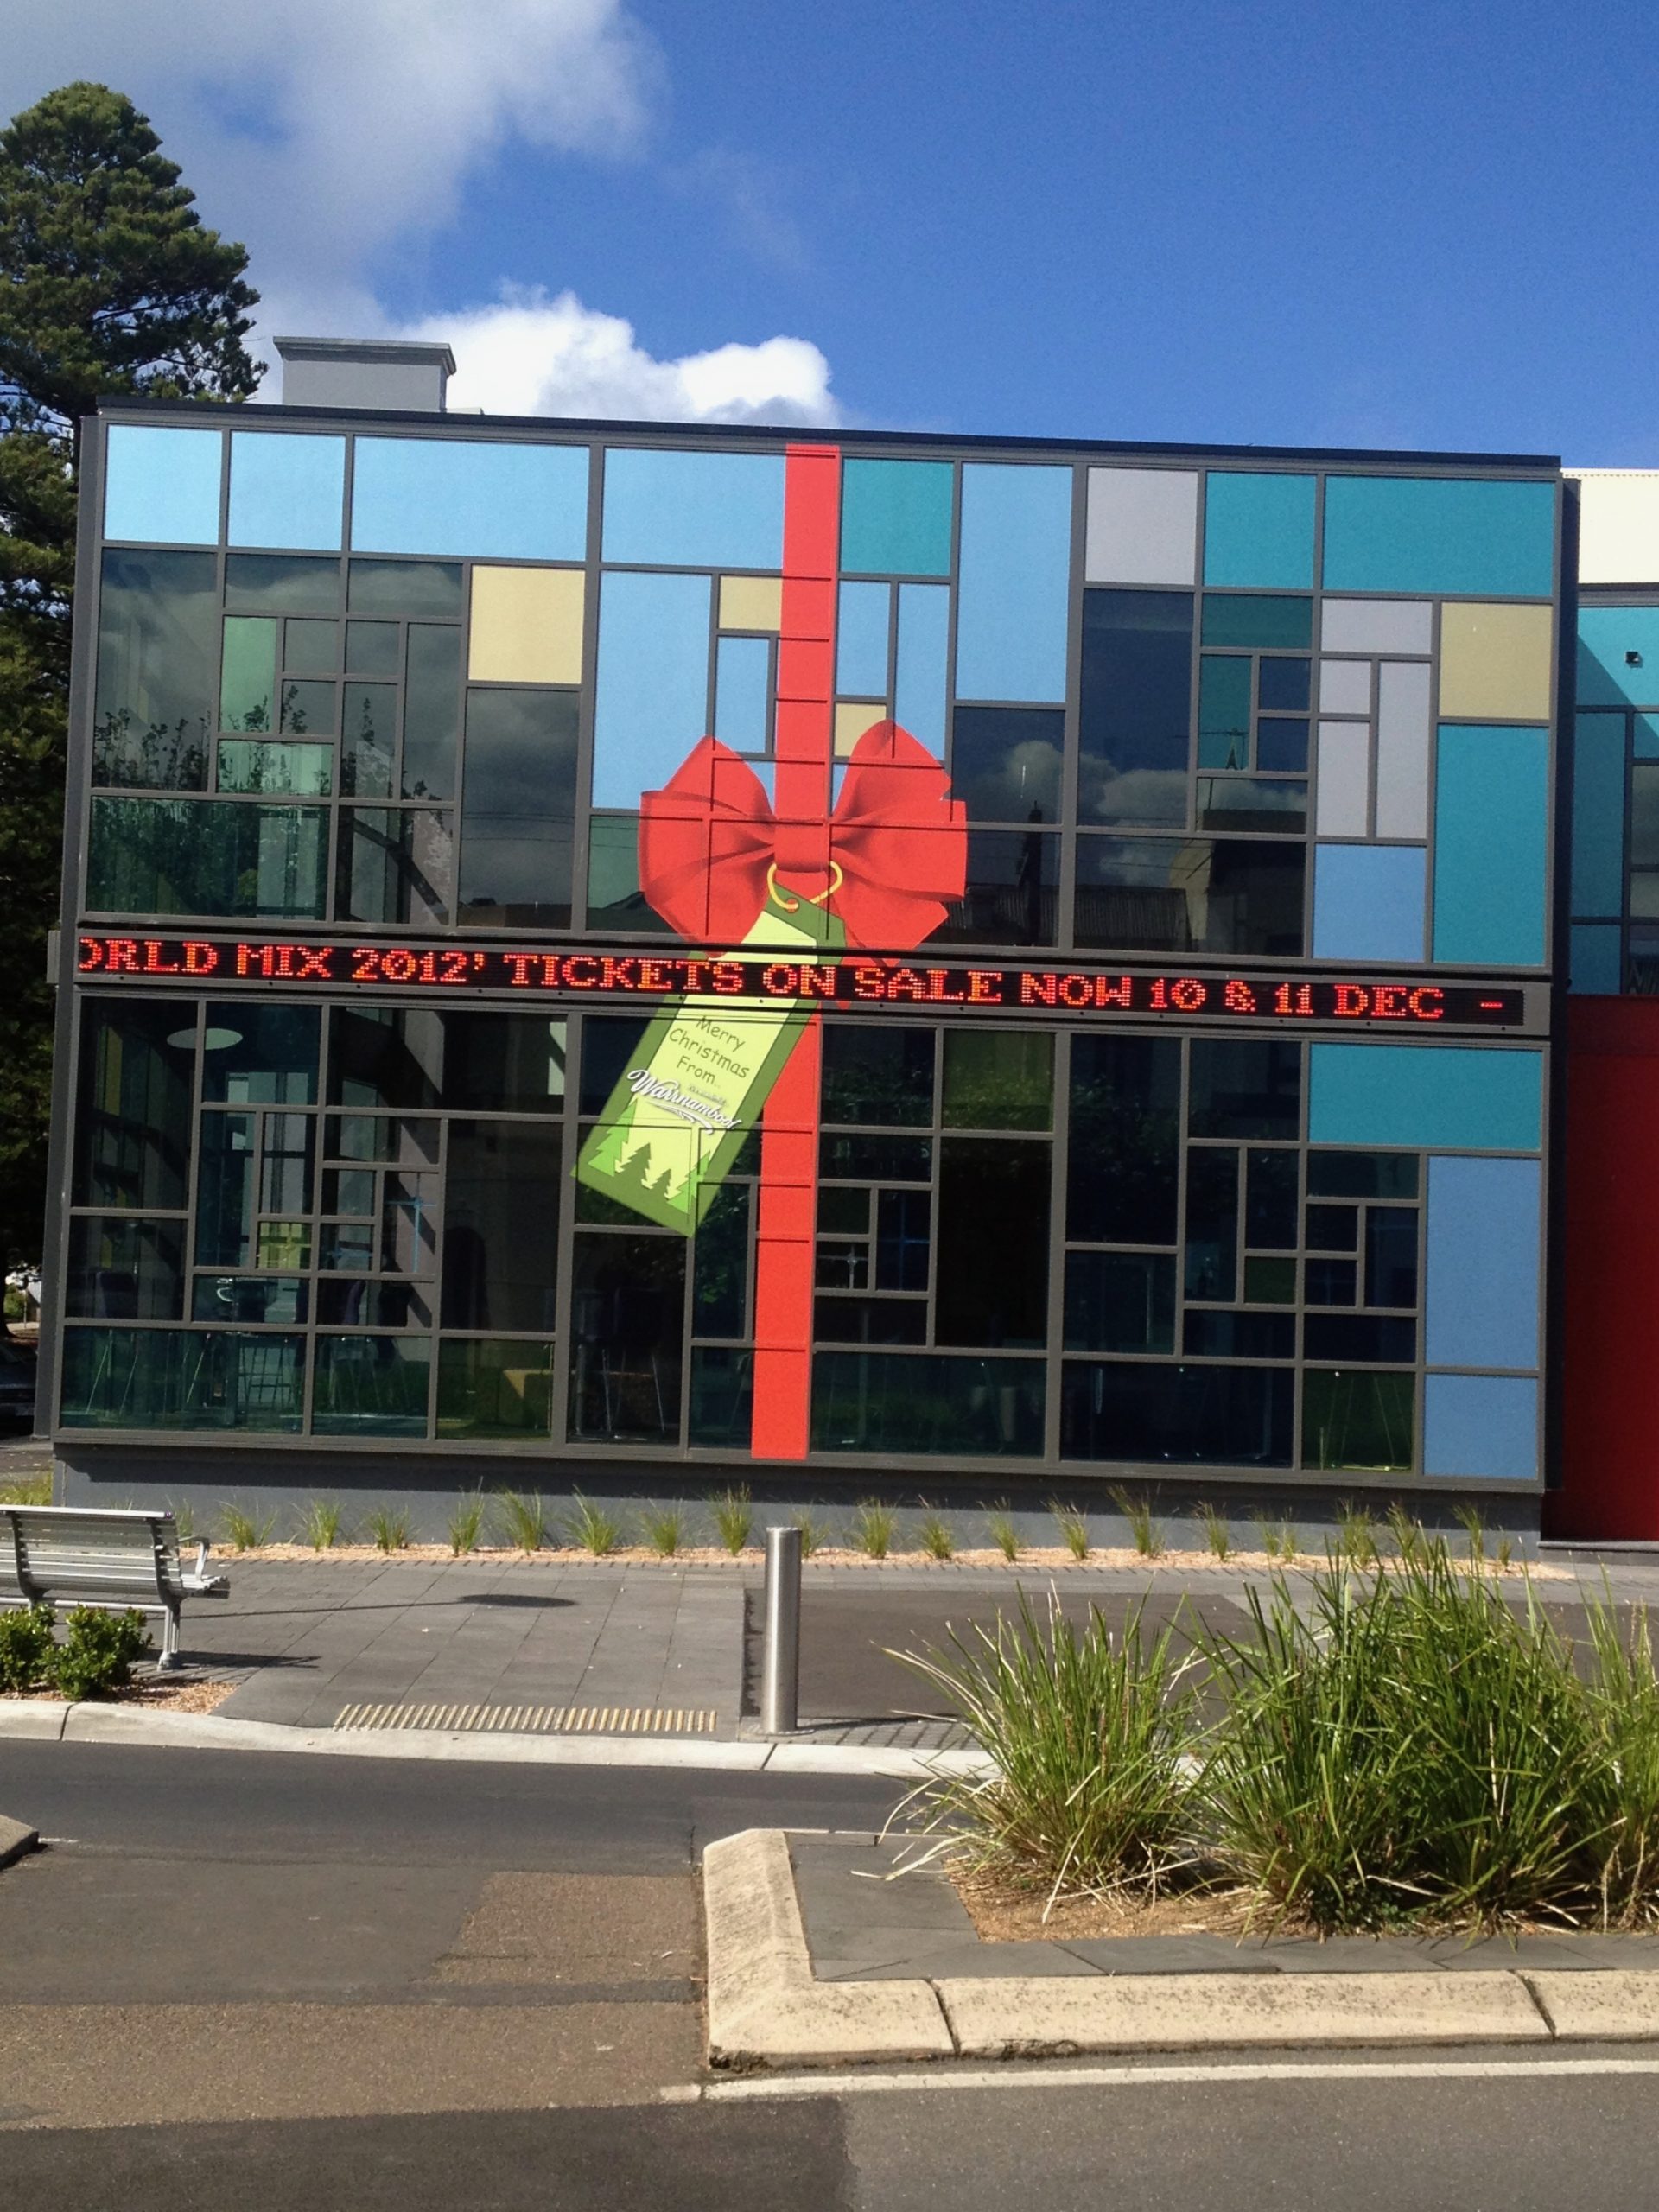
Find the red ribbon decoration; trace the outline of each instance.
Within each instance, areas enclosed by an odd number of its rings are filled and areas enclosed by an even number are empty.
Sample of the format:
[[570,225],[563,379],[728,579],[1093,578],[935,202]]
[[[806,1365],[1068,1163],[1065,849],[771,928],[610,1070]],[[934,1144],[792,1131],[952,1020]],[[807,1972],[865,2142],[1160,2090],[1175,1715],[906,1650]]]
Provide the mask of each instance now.
[[964,893],[967,857],[966,807],[952,797],[942,764],[901,726],[884,720],[866,729],[855,745],[832,816],[814,823],[777,819],[764,786],[749,765],[713,736],[702,738],[664,788],[642,796],[639,874],[643,897],[683,939],[725,946],[740,944],[765,908],[772,869],[804,895],[821,895],[837,867],[842,874],[830,901],[851,944],[880,951],[906,951],[931,936]]

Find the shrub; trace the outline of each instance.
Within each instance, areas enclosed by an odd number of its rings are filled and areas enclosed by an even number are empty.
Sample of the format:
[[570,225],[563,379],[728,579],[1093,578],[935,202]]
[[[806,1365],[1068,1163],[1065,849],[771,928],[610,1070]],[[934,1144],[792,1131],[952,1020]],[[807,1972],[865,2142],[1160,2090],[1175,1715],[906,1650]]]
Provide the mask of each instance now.
[[54,1647],[53,1636],[54,1611],[50,1605],[37,1604],[0,1611],[0,1691],[24,1692],[51,1678]]
[[256,1515],[237,1505],[227,1503],[222,1510],[226,1539],[232,1549],[238,1553],[264,1547],[270,1541],[275,1526],[275,1514]]
[[1200,1503],[1196,1509],[1197,1516],[1203,1531],[1208,1549],[1218,1561],[1225,1561],[1232,1551],[1230,1525],[1226,1514],[1211,1503]]
[[366,1526],[376,1547],[384,1555],[407,1548],[410,1541],[410,1524],[409,1513],[405,1510],[383,1505],[375,1508],[368,1514]]
[[884,1560],[889,1555],[896,1527],[896,1514],[891,1505],[878,1500],[865,1500],[857,1506],[853,1522],[855,1547],[874,1560]]
[[947,1835],[972,1865],[1015,1884],[1060,1894],[1106,1891],[1134,1884],[1154,1888],[1188,1860],[1182,1760],[1192,1738],[1192,1700],[1185,1678],[1192,1661],[1173,1657],[1170,1627],[1147,1640],[1138,1604],[1117,1636],[1095,1608],[1081,1632],[1068,1621],[1051,1597],[1046,1622],[1039,1622],[1022,1591],[1018,1623],[998,1618],[994,1631],[976,1625],[949,1636],[947,1650],[891,1654],[947,1694],[995,1765],[988,1777],[931,1778],[907,1802],[925,1807],[924,1828]]
[[1052,1501],[1049,1509],[1056,1522],[1063,1543],[1074,1560],[1080,1561],[1086,1560],[1089,1549],[1089,1536],[1086,1519],[1081,1512]]
[[573,1508],[565,1526],[574,1545],[597,1558],[607,1556],[620,1547],[623,1531],[620,1520],[578,1492],[574,1494]]
[[918,1525],[918,1540],[920,1548],[926,1556],[939,1561],[950,1560],[954,1554],[954,1540],[949,1522],[935,1510],[929,1508],[923,1512]]
[[547,1533],[547,1515],[544,1501],[539,1493],[526,1496],[506,1489],[497,1494],[497,1502],[508,1539],[528,1556],[543,1547]]
[[485,1511],[485,1499],[481,1491],[475,1490],[461,1495],[448,1516],[448,1535],[453,1556],[458,1557],[473,1552],[477,1548],[482,1531]]
[[1009,1563],[1017,1560],[1022,1548],[1021,1540],[1012,1514],[1006,1506],[1000,1506],[987,1513],[987,1524],[993,1545]]
[[1115,1505],[1128,1523],[1134,1548],[1139,1556],[1148,1559],[1160,1557],[1164,1551],[1165,1525],[1154,1518],[1150,1501],[1144,1494],[1134,1493],[1122,1485],[1112,1485],[1109,1493]]
[[143,1615],[136,1611],[115,1612],[91,1606],[76,1606],[67,1615],[65,1640],[54,1653],[52,1677],[60,1691],[70,1700],[79,1701],[125,1685],[130,1679],[131,1662],[149,1646],[149,1634]]
[[713,1496],[709,1503],[721,1544],[734,1557],[740,1555],[747,1545],[753,1525],[753,1512],[748,1488],[729,1488]]
[[647,1510],[641,1516],[645,1544],[658,1557],[670,1558],[679,1553],[684,1540],[684,1510],[679,1503]]
[[342,1515],[339,1501],[314,1498],[307,1503],[301,1513],[299,1524],[301,1538],[318,1552],[331,1548],[338,1542]]

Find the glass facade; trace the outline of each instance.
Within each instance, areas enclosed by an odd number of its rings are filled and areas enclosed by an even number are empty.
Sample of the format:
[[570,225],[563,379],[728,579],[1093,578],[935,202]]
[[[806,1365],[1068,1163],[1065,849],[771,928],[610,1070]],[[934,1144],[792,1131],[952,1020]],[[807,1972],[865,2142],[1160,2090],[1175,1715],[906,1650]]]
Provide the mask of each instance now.
[[[1268,473],[1217,457],[757,438],[686,432],[591,442],[542,425],[250,432],[200,410],[121,416],[123,533],[142,512],[147,439],[198,440],[192,514],[172,499],[166,542],[101,543],[94,679],[77,709],[79,861],[66,898],[77,957],[62,1014],[76,1073],[60,1258],[60,1427],[79,1433],[354,1440],[390,1448],[1093,1471],[1188,1467],[1305,1478],[1539,1481],[1557,472],[1289,456]],[[278,545],[259,543],[234,484],[281,484],[286,438],[299,472]],[[1531,1297],[1495,1299],[1465,1257],[1502,1239]],[[1636,868],[1641,715],[1619,708]]]

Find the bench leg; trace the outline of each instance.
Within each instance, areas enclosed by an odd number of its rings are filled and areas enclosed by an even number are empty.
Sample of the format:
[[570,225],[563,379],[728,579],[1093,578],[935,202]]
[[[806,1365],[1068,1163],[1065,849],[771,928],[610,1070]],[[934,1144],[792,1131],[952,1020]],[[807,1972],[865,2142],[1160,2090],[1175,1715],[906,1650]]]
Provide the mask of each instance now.
[[157,1663],[160,1670],[177,1669],[182,1663],[178,1645],[179,1616],[177,1610],[168,1608],[163,1613],[162,1643]]

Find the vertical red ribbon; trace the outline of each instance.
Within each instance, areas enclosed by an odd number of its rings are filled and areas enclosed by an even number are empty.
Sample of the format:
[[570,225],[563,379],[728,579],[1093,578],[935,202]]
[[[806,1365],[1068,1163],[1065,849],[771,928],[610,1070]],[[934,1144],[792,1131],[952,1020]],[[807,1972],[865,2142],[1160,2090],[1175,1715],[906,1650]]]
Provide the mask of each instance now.
[[[840,451],[833,447],[799,445],[787,448],[781,618],[778,656],[774,804],[779,880],[808,898],[822,893],[828,880],[833,751],[835,636],[839,548]],[[804,1459],[809,1449],[814,1266],[822,1032],[819,1016],[810,1018],[763,1109],[756,1268],[754,1378],[751,1447],[757,1458]]]

